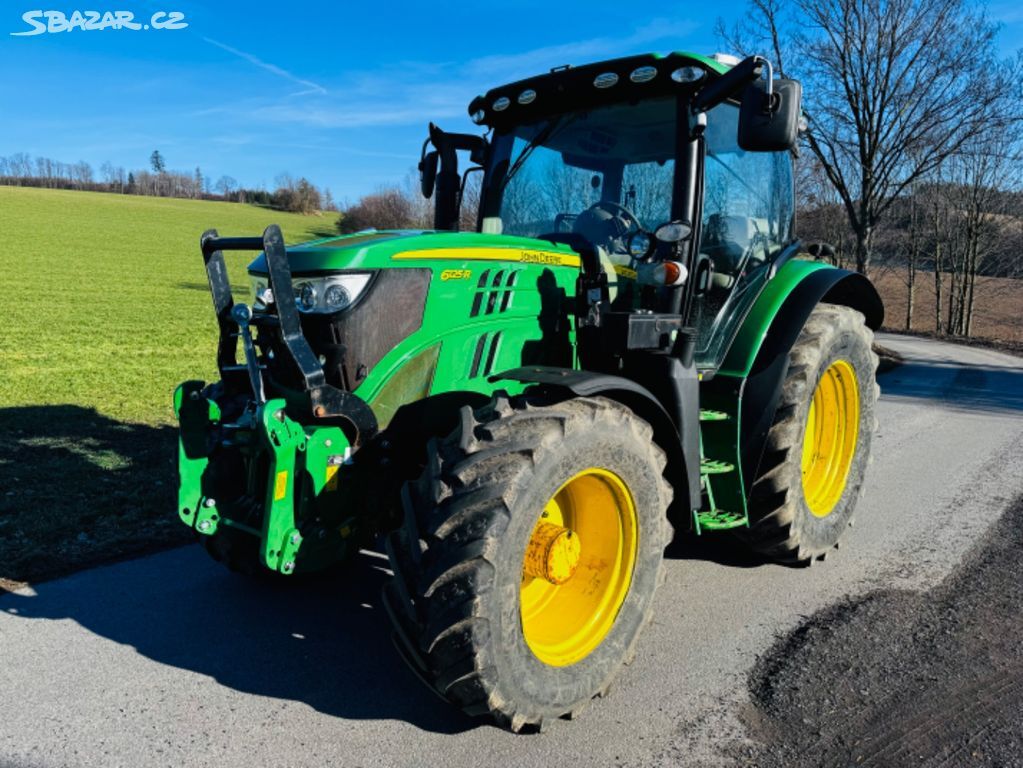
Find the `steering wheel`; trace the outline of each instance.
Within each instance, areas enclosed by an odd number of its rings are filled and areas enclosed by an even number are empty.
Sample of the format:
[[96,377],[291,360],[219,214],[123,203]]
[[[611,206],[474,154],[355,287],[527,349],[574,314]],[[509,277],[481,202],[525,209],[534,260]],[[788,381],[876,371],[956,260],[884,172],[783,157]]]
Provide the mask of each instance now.
[[624,218],[626,220],[627,228],[621,235],[627,234],[636,229],[640,229],[641,225],[636,215],[623,205],[615,202],[602,200],[590,206],[590,209],[603,210],[608,211],[620,219]]
[[613,245],[617,241],[623,247],[622,239],[632,232],[641,229],[641,225],[636,215],[623,205],[609,200],[603,200],[595,203],[579,214],[573,226],[573,230],[582,235],[595,245]]

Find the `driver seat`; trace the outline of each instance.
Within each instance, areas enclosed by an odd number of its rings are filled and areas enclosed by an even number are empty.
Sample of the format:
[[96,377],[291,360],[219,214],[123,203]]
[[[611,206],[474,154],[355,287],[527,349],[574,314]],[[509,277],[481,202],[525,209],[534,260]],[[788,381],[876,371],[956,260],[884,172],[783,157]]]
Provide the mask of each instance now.
[[746,217],[714,213],[709,216],[703,228],[701,251],[712,260],[714,267],[713,286],[728,290],[733,286],[744,265],[746,256],[751,246],[750,222]]

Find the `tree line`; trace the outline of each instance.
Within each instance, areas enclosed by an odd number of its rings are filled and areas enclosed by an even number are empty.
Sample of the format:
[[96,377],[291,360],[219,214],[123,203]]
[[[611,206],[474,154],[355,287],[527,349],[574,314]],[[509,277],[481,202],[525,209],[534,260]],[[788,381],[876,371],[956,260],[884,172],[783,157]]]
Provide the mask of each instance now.
[[[371,228],[382,229],[433,229],[433,203],[422,196],[417,171],[411,169],[402,183],[383,187],[358,199],[355,203],[347,203],[341,206],[336,224],[340,233],[347,234]],[[462,193],[459,228],[463,231],[473,231],[476,227],[477,211],[480,203],[482,175],[478,172],[467,175]]]
[[308,214],[320,211],[336,211],[337,207],[329,189],[321,189],[304,177],[296,179],[289,174],[278,175],[273,190],[244,188],[231,176],[223,175],[214,182],[197,167],[191,172],[169,170],[161,152],[154,150],[149,159],[149,168],[128,170],[104,161],[97,174],[88,162],[68,163],[45,157],[35,157],[23,152],[0,157],[0,185],[91,191],[151,196],[215,200],[256,204],[281,210]]
[[996,44],[999,25],[990,19],[983,4],[964,0],[748,0],[747,13],[732,27],[718,21],[718,37],[736,52],[769,56],[779,74],[803,82],[805,127],[797,165],[798,229],[804,240],[820,239],[834,245],[834,262],[872,276],[899,273],[905,288],[905,317],[887,319],[888,324],[912,329],[921,282],[926,279],[934,290],[933,330],[940,334],[971,336],[978,303],[977,280],[982,275],[1023,278],[1023,51],[1005,58]]

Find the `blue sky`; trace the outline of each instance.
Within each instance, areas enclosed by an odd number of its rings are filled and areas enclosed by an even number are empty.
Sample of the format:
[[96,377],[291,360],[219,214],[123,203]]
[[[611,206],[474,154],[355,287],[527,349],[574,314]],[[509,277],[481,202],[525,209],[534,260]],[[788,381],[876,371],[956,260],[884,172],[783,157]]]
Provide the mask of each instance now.
[[[646,51],[691,50],[708,53],[718,49],[713,30],[718,15],[732,21],[744,8],[740,2],[560,2],[537,0],[509,3],[383,0],[376,2],[218,2],[122,0],[115,4],[40,5],[34,0],[0,2],[0,156],[24,151],[68,162],[86,160],[97,170],[104,160],[130,168],[147,167],[150,152],[158,147],[172,169],[192,172],[197,165],[213,180],[227,173],[246,186],[272,186],[277,175],[285,171],[331,189],[338,201],[349,200],[404,177],[417,158],[430,119],[450,130],[472,130],[465,107],[474,96],[492,86],[564,65]],[[21,14],[38,7],[59,9],[69,16],[74,9],[130,10],[141,24],[158,11],[181,11],[189,27],[179,30],[82,30],[30,36],[10,35],[30,29]],[[1023,44],[1023,8],[1014,0],[991,4],[992,16],[1003,23],[1002,42],[1006,53]]]

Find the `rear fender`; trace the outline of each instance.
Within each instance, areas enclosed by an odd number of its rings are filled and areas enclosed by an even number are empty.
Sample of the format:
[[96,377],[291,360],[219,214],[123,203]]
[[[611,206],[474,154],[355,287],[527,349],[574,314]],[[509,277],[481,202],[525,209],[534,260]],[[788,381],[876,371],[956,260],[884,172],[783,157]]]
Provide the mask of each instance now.
[[883,302],[871,282],[861,274],[813,262],[791,261],[784,264],[759,297],[740,329],[717,375],[705,385],[714,391],[727,391],[740,400],[740,455],[744,491],[748,497],[753,480],[757,477],[768,431],[772,425],[789,364],[789,354],[811,313],[820,302],[848,306],[862,313],[869,328],[877,331],[884,319]]

